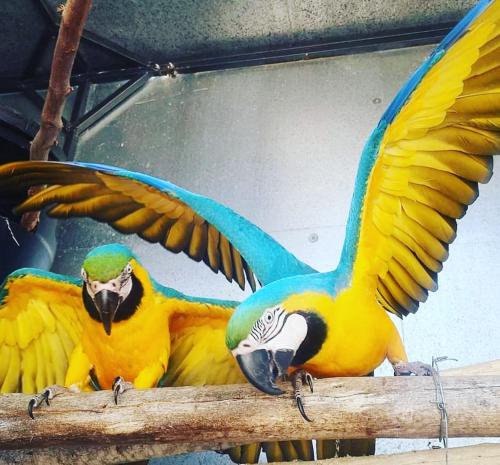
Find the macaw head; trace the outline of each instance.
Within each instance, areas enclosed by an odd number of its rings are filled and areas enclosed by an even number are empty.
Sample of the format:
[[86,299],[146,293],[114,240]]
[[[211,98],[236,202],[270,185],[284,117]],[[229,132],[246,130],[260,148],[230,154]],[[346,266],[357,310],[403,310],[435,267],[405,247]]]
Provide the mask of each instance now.
[[98,247],[91,251],[84,260],[81,272],[83,283],[83,289],[82,293],[84,305],[91,318],[102,323],[106,334],[111,335],[112,323],[130,318],[136,311],[141,301],[144,291],[143,285],[138,276],[145,274],[138,260],[129,248],[119,244],[110,244]]
[[313,309],[302,306],[301,299],[279,296],[280,300],[272,299],[273,293],[276,298],[272,283],[251,296],[238,307],[228,323],[226,334],[226,344],[236,359],[243,373],[251,384],[264,392],[275,395],[284,393],[275,383],[278,377],[287,373],[289,368],[301,365],[318,353],[326,337],[326,325],[322,317]]

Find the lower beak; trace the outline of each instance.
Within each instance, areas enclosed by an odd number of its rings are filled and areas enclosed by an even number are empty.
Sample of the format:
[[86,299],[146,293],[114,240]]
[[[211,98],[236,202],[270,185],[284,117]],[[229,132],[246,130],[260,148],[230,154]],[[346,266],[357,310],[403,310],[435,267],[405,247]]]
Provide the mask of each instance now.
[[278,376],[285,374],[294,356],[294,351],[287,349],[280,350],[273,352],[263,349],[259,349],[249,353],[236,355],[236,359],[243,373],[250,383],[260,390],[268,394],[275,395],[279,395],[285,392],[276,386],[275,381]]
[[114,292],[106,290],[103,290],[95,294],[94,302],[100,314],[101,318],[106,334],[109,335],[111,334],[111,328],[117,308],[119,304],[120,298],[118,294]]

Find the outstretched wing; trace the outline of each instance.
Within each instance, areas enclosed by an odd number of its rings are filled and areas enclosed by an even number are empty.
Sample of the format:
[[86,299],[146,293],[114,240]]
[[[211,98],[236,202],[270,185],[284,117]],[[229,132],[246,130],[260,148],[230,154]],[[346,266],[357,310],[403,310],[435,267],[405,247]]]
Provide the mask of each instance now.
[[456,220],[464,215],[467,208],[478,197],[478,183],[487,183],[492,173],[492,155],[500,153],[500,2],[483,0],[462,20],[411,78],[385,113],[364,149],[358,172],[340,267],[351,273],[353,285],[370,286],[376,294],[378,301],[388,310],[401,316],[417,310],[420,302],[425,302],[429,291],[437,290],[437,275],[448,256],[448,245],[455,239],[457,227]]
[[0,393],[13,392],[35,393],[52,384],[64,385],[69,358],[81,334],[81,326],[78,315],[82,308],[79,282],[70,278],[40,270],[26,268],[15,271],[8,276],[0,288]]
[[51,186],[30,198],[17,208],[17,213],[40,209],[49,205],[48,214],[55,217],[87,216],[108,224],[124,234],[137,234],[147,241],[160,244],[174,253],[184,252],[195,261],[203,261],[215,272],[222,271],[229,281],[236,280],[243,290],[245,285],[245,277],[255,291],[254,273],[262,285],[288,276],[311,273],[316,271],[303,263],[262,230],[230,209],[208,198],[194,194],[165,181],[146,175],[101,165],[81,163],[17,162],[0,167],[1,193],[11,192],[41,183]]

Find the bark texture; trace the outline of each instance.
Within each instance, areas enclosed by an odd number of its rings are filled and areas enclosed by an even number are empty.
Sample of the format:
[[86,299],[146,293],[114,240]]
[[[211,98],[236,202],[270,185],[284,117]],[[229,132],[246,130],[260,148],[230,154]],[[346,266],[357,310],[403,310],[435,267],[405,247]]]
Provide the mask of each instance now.
[[[314,423],[305,423],[293,403],[291,393],[278,397],[267,396],[247,385],[168,388],[126,392],[115,407],[110,391],[61,395],[35,412],[36,420],[31,420],[26,413],[30,396],[19,394],[0,395],[0,465],[18,463],[43,465],[51,463],[93,464],[97,463],[110,464],[201,450],[223,449],[233,445],[265,440],[282,440],[292,438],[339,438],[374,437],[435,438],[439,435],[440,415],[436,405],[436,390],[432,378],[400,377],[375,378],[335,378],[316,381],[314,394],[304,393],[307,412],[313,419]],[[442,372],[442,380],[449,416],[449,437],[500,436],[500,359],[492,362]],[[420,460],[420,455],[404,454],[386,463],[403,465],[443,463],[440,451],[432,451],[432,455],[424,455],[421,462],[396,460]],[[464,457],[477,452],[478,457],[490,458],[481,449],[467,448]],[[486,446],[488,454],[498,453],[497,446]],[[493,455],[492,462],[484,461],[485,465],[500,463]],[[349,465],[359,462],[344,462]]]
[[[70,84],[71,73],[85,23],[92,4],[92,0],[68,0],[62,10],[62,17],[58,36],[54,51],[48,89],[41,116],[40,128],[32,142],[30,149],[30,160],[47,160],[50,150],[57,142],[58,137],[63,125],[62,116],[67,96],[72,92]],[[20,223],[29,231],[34,230],[39,221],[39,212],[27,212],[23,216]],[[28,195],[33,195],[42,190],[44,186],[34,186],[29,189]]]
[[[0,397],[0,444],[2,449],[15,449],[25,447],[28,436],[30,449],[52,446],[91,446],[97,443],[113,445],[167,443],[209,447],[222,443],[242,444],[255,441],[322,438],[372,438],[377,437],[434,438],[439,435],[440,415],[436,405],[436,389],[432,378],[402,377],[398,378],[338,378],[319,380],[315,383],[315,393],[305,395],[306,412],[314,421],[308,424],[303,420],[293,402],[290,394],[274,397],[256,391],[253,387],[245,385],[168,388],[126,392],[116,407],[109,391],[61,395],[35,413],[36,419],[31,421],[26,412],[29,396],[18,394],[7,394]],[[449,410],[449,437],[500,436],[500,376],[482,376],[478,377],[443,377],[442,382]]]

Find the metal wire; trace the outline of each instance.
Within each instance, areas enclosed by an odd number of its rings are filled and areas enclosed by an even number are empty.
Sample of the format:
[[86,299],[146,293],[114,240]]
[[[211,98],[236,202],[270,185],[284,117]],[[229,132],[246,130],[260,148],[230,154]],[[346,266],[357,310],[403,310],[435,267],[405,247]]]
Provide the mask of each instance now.
[[432,375],[436,390],[436,400],[435,402],[440,413],[441,418],[440,427],[439,442],[442,443],[446,451],[445,454],[446,465],[448,465],[448,414],[443,386],[442,386],[439,368],[439,363],[448,360],[457,360],[446,356],[440,357],[432,357]]

